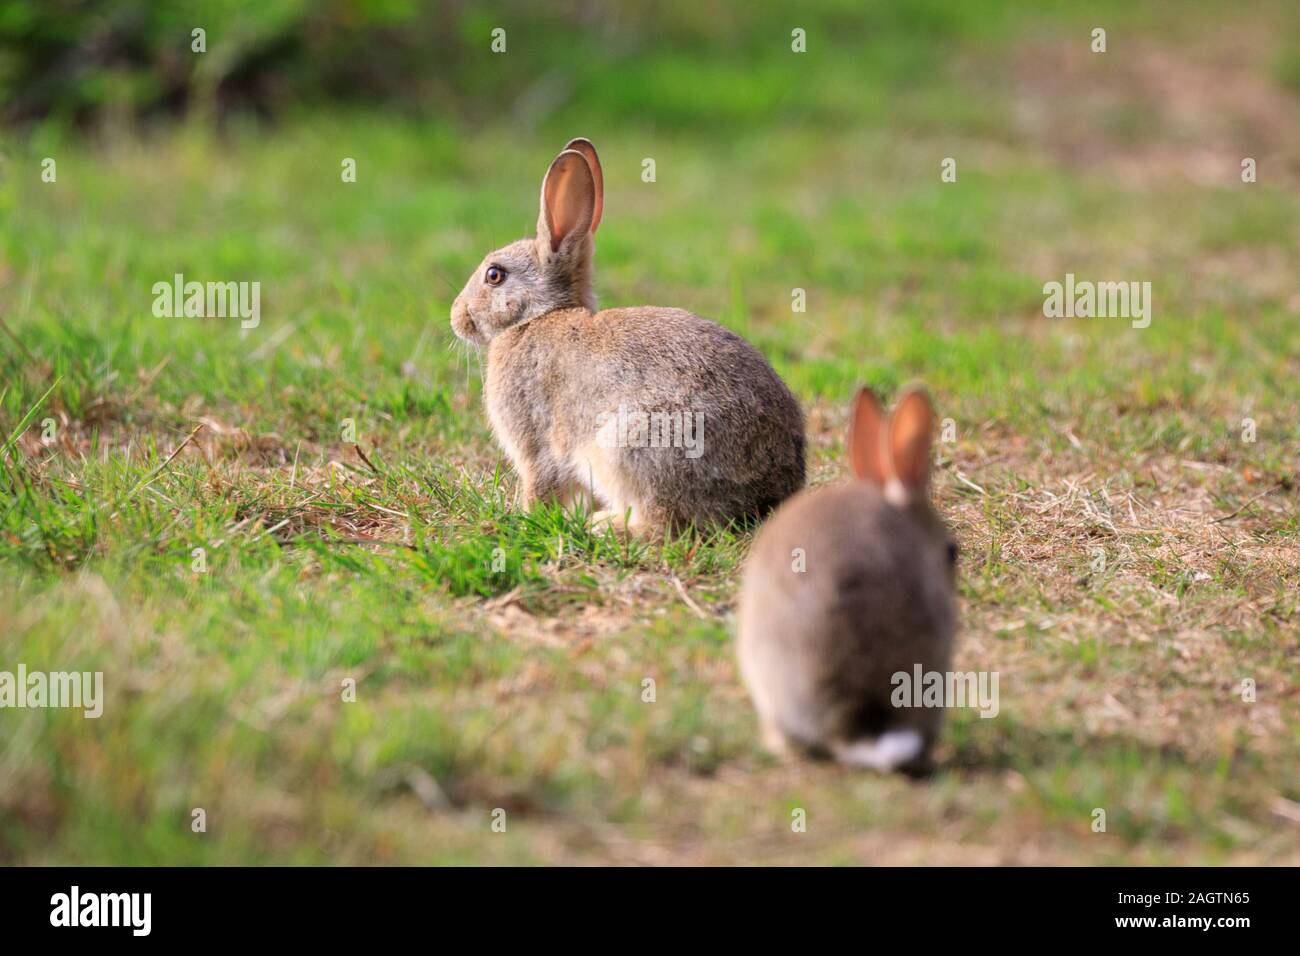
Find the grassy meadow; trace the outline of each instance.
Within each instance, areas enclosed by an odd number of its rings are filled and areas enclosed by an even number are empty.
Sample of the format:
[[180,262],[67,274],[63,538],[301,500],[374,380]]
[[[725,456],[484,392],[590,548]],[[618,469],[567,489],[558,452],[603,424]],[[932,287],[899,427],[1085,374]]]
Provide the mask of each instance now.
[[[1300,14],[1293,5],[1103,4],[1086,14],[1067,5],[918,4],[891,11],[847,1],[788,15],[760,3],[724,18],[708,3],[666,28],[633,4],[614,36],[513,33],[504,58],[522,78],[462,110],[399,111],[311,105],[269,121],[241,115],[75,128],[49,121],[0,133],[0,669],[103,671],[106,702],[97,721],[68,710],[0,710],[0,864],[170,864],[976,864],[1300,864]],[[951,713],[935,775],[919,783],[767,757],[735,665],[730,615],[751,532],[708,527],[662,541],[628,540],[556,509],[519,513],[513,473],[486,426],[479,359],[450,334],[449,304],[486,251],[532,231],[546,164],[576,134],[596,142],[606,178],[595,282],[603,306],[658,304],[684,307],[738,330],[766,354],[806,407],[813,483],[842,480],[847,401],[863,381],[887,396],[924,381],[955,440],[938,444],[934,499],[961,542],[959,668],[1000,673],[1000,714]],[[187,280],[260,281],[261,320],[154,317],[152,286],[180,272]],[[1043,317],[1043,283],[1077,279],[1150,281],[1153,319]],[[488,15],[465,43],[468,76],[493,71]],[[1089,51],[1092,27],[1108,28],[1107,53]],[[794,26],[808,29],[807,53],[789,51]],[[1242,183],[1242,158],[1257,160],[1257,182]]]

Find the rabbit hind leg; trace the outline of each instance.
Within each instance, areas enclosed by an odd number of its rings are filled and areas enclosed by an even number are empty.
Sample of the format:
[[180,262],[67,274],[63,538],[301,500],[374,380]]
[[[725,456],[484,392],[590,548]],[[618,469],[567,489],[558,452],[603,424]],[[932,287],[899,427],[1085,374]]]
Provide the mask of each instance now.
[[573,460],[573,472],[579,481],[590,489],[591,499],[603,505],[591,514],[593,524],[607,524],[615,529],[642,532],[654,527],[655,512],[646,506],[620,467],[619,449],[604,447],[598,443],[591,442],[579,449]]

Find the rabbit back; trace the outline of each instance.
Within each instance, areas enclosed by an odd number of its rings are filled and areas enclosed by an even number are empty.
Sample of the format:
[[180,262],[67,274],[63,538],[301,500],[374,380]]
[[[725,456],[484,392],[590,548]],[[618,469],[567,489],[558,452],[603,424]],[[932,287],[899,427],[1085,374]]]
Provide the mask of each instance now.
[[502,332],[489,346],[485,394],[494,430],[511,457],[536,458],[567,482],[589,485],[598,498],[639,502],[658,521],[682,523],[763,515],[804,484],[804,420],[797,401],[763,356],[743,338],[717,324],[683,310],[640,306],[592,313],[584,309],[559,310]]
[[945,556],[916,514],[890,505],[876,488],[859,483],[808,490],[791,500],[768,521],[757,538],[746,571],[740,607],[738,648],[742,672],[763,720],[791,742],[813,751],[833,751],[837,746],[907,728],[918,731],[927,751],[937,735],[943,712],[933,708],[897,708],[891,701],[894,674],[947,670],[950,663],[956,614]]

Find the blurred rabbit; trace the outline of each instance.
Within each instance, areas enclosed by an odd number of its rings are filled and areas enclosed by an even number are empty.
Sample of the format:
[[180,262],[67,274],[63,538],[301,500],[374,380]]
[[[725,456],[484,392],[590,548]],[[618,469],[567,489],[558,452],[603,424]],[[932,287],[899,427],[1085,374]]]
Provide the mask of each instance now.
[[868,768],[924,771],[941,725],[943,709],[891,705],[892,675],[903,672],[911,676],[917,663],[926,671],[947,672],[951,656],[956,615],[954,593],[957,547],[928,501],[932,417],[931,404],[922,390],[907,391],[888,420],[870,389],[856,395],[847,447],[855,482],[806,490],[785,503],[760,529],[748,560],[739,607],[738,655],[742,674],[755,704],[766,744],[777,752],[794,749],[830,755],[844,763]]

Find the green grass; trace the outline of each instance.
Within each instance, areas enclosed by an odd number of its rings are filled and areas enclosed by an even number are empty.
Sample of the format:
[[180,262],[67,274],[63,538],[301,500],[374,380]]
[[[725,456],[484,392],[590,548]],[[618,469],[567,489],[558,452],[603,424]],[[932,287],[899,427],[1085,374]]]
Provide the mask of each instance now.
[[[1296,461],[1300,459],[1300,204],[1292,11],[1266,5],[1253,29],[1199,4],[1170,25],[1152,8],[1102,7],[1114,50],[1046,80],[1088,29],[1067,6],[1030,16],[1002,4],[909,5],[906,14],[846,4],[809,17],[810,53],[791,55],[784,19],[756,13],[725,39],[711,18],[676,20],[623,56],[579,58],[572,97],[538,122],[403,119],[372,112],[308,112],[271,127],[240,119],[217,134],[201,125],[71,135],[52,126],[5,134],[0,156],[0,346],[0,670],[103,670],[108,701],[98,721],[57,710],[0,710],[0,861],[28,863],[1047,862],[1300,862]],[[701,529],[660,542],[628,541],[554,508],[518,512],[511,473],[485,425],[479,362],[451,343],[448,306],[481,255],[531,228],[541,173],[564,139],[581,133],[600,146],[607,190],[595,279],[603,305],[679,305],[738,329],[768,355],[808,408],[813,480],[840,478],[846,400],[864,380],[887,393],[922,379],[959,436],[941,447],[934,496],[962,542],[960,667],[1001,672],[1001,715],[952,714],[935,777],[921,784],[775,761],[762,752],[732,657],[730,615],[751,529]],[[1152,281],[1156,315],[1146,330],[1119,319],[1045,320],[1042,284],[1077,277]],[[262,282],[262,325],[242,332],[236,320],[154,318],[151,287],[180,271],[188,278]],[[1106,125],[1158,91],[1131,47],[1171,57],[1188,91],[1230,87],[1244,97],[1229,137],[1210,109]],[[1260,182],[1242,185],[1236,164],[1248,148],[1262,156]],[[1223,35],[1260,57],[1213,56]],[[58,183],[39,181],[42,157],[57,158]],[[341,158],[357,158],[358,183],[340,182]],[[939,182],[944,156],[958,158],[958,182]],[[792,809],[808,811],[808,833],[791,833]],[[807,290],[808,312],[791,312],[791,289]],[[657,182],[641,182],[642,158],[656,158]],[[207,833],[190,831],[193,809],[207,811]],[[1090,830],[1094,809],[1107,810],[1107,832]],[[350,418],[363,456],[342,436]]]

